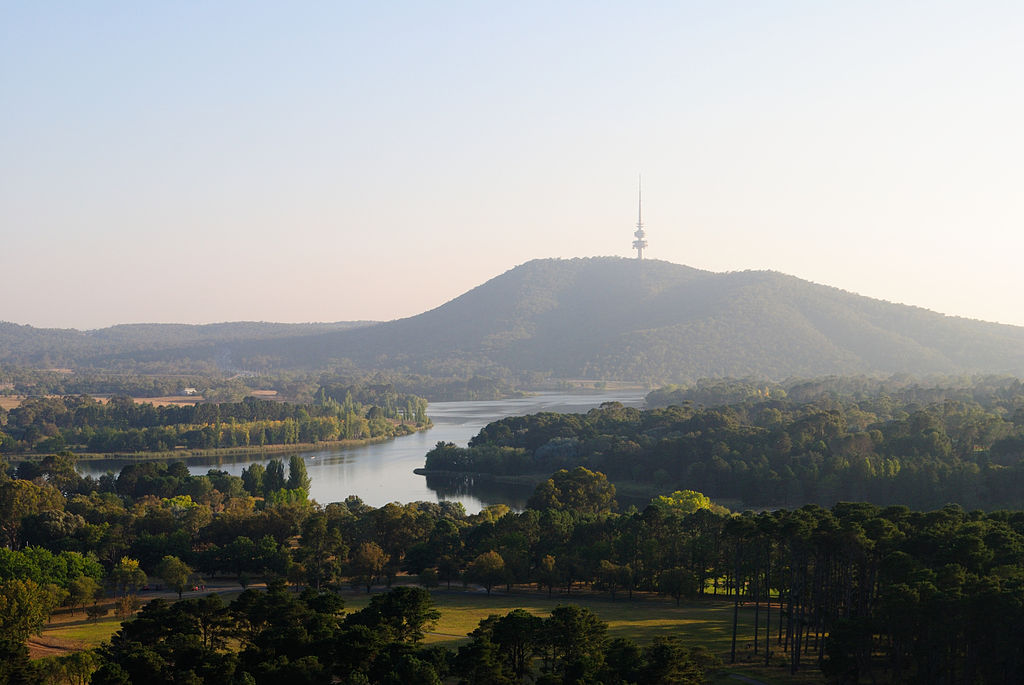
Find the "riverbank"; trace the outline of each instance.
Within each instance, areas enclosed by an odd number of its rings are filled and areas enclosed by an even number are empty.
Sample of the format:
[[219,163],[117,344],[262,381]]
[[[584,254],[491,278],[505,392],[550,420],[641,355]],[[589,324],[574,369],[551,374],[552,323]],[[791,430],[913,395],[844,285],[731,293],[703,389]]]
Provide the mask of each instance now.
[[[405,424],[410,432],[399,435],[379,436],[371,438],[284,444],[238,446],[203,449],[180,449],[152,452],[121,452],[99,453],[71,451],[79,461],[100,461],[109,460],[132,461],[163,461],[181,459],[277,454],[285,452],[309,452],[330,449],[347,449],[383,443],[399,437],[403,437],[427,430],[434,426],[429,422],[421,427]],[[22,461],[38,461],[52,453],[25,453],[9,456],[16,457]]]
[[[422,467],[412,470],[415,474],[431,478],[450,479],[454,481],[471,481],[475,484],[501,485],[532,490],[552,477],[552,473],[539,473],[503,475],[479,472],[470,472],[443,470],[429,470]],[[653,484],[630,481],[611,482],[616,489],[616,498],[622,508],[631,505],[644,506],[657,496],[670,494],[664,487]]]

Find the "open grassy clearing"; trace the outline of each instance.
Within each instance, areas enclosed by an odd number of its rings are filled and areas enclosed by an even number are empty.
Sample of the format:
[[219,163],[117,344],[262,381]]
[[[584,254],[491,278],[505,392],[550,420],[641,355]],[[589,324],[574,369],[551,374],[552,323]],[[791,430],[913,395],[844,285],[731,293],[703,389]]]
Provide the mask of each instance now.
[[70,621],[48,625],[40,637],[42,642],[48,644],[66,644],[70,647],[76,644],[79,650],[95,647],[107,640],[120,628],[121,620],[111,615],[95,620],[87,620],[83,612],[79,612],[78,620]]
[[[588,608],[609,625],[608,637],[624,637],[645,644],[660,636],[676,636],[689,646],[704,646],[722,658],[725,668],[722,676],[714,681],[715,685],[741,682],[728,678],[728,674],[742,674],[769,684],[790,685],[821,682],[821,675],[810,656],[804,662],[807,671],[795,677],[790,676],[779,650],[770,667],[763,666],[763,634],[758,656],[752,650],[753,606],[741,606],[739,614],[736,664],[727,663],[731,644],[733,607],[730,600],[712,598],[682,602],[678,608],[671,599],[637,593],[631,601],[623,594],[613,601],[606,596],[584,593],[571,595],[555,594],[549,599],[545,593],[519,590],[508,594],[495,592],[489,597],[482,591],[472,588],[438,588],[432,592],[437,609],[441,612],[441,617],[424,642],[454,649],[468,641],[467,634],[476,628],[481,620],[493,614],[501,615],[519,607],[544,618],[559,604],[573,604]],[[99,646],[117,631],[121,622],[111,614],[96,621],[87,620],[84,611],[80,610],[73,615],[63,612],[56,614],[41,636],[29,643],[34,656],[46,656]],[[346,611],[355,611],[365,607],[372,596],[356,590],[343,591]],[[230,603],[240,592],[221,590],[225,603]]]
[[[545,618],[559,604],[573,604],[588,608],[609,625],[608,637],[625,637],[645,644],[660,636],[676,636],[690,646],[704,646],[723,659],[726,674],[740,674],[771,684],[800,684],[821,682],[821,675],[810,656],[804,662],[807,671],[794,677],[789,675],[779,649],[771,667],[764,667],[763,631],[758,655],[754,655],[752,642],[754,606],[741,606],[738,621],[736,664],[728,664],[732,632],[733,603],[729,600],[712,598],[682,602],[678,608],[671,599],[637,593],[631,601],[623,594],[613,601],[606,596],[583,593],[576,595],[555,594],[550,600],[545,593],[521,591],[509,594],[493,593],[489,598],[483,591],[441,588],[431,593],[442,617],[425,639],[426,644],[439,644],[454,649],[469,639],[465,636],[490,614],[503,614],[519,607]],[[370,596],[365,594],[345,595],[346,609],[357,610],[367,605]],[[714,683],[739,683],[726,675]],[[772,613],[776,617],[777,605]]]
[[22,395],[0,395],[0,408],[7,410],[12,409],[20,405],[24,398]]
[[[502,614],[516,608],[522,608],[544,617],[559,604],[573,604],[588,608],[609,625],[608,637],[625,637],[644,644],[660,636],[676,636],[689,646],[704,646],[723,659],[726,674],[741,674],[771,684],[821,683],[821,675],[810,657],[804,661],[807,672],[791,677],[778,649],[772,666],[764,667],[764,635],[762,630],[759,654],[754,655],[752,642],[754,606],[741,606],[738,619],[736,664],[728,664],[731,646],[733,605],[730,600],[711,598],[681,602],[678,608],[671,599],[637,593],[631,601],[623,594],[613,601],[606,596],[587,594],[554,596],[549,600],[545,594],[528,592],[486,596],[484,592],[453,590],[434,590],[433,597],[443,616],[425,642],[456,648],[483,618],[491,614]],[[739,683],[725,675],[715,683]],[[356,601],[346,604],[354,610]],[[771,613],[777,617],[777,605]]]
[[[537,615],[546,616],[554,608],[562,604],[572,604],[588,608],[609,624],[609,637],[624,637],[646,643],[659,636],[677,635],[692,644],[702,644],[719,653],[729,649],[731,641],[732,602],[710,600],[682,603],[678,608],[673,601],[636,595],[632,601],[623,595],[615,600],[590,594],[572,595],[556,595],[549,599],[542,593],[516,594],[493,594],[489,597],[483,592],[455,590],[435,590],[433,595],[442,616],[428,641],[438,643],[458,642],[477,626],[479,621],[492,614],[505,613],[515,608],[525,609]],[[740,610],[740,634],[752,633],[753,611]]]

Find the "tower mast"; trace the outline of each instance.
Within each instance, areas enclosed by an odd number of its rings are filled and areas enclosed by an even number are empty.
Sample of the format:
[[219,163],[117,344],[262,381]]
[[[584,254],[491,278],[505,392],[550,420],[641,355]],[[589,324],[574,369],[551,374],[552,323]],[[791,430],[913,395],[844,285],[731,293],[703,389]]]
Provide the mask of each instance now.
[[648,243],[645,239],[645,233],[642,221],[642,179],[638,175],[638,214],[637,229],[634,233],[636,240],[633,241],[633,248],[637,250],[637,260],[643,260],[643,250],[647,247]]

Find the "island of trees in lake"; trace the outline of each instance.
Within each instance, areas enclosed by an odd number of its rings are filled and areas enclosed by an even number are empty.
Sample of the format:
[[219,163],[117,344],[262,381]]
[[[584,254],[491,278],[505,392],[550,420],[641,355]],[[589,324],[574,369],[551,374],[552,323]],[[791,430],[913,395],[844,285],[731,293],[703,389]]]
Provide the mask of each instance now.
[[716,499],[750,507],[798,506],[810,502],[826,505],[845,500],[935,508],[950,502],[981,509],[1024,507],[1024,385],[1017,379],[992,377],[969,383],[930,386],[849,379],[829,379],[782,386],[739,382],[706,384],[689,389],[664,389],[649,394],[648,403],[670,406],[642,411],[612,402],[585,414],[541,414],[505,418],[488,425],[465,447],[441,443],[427,455],[424,472],[492,479],[540,479],[555,470],[580,466],[604,473],[629,494],[668,488],[696,489]]

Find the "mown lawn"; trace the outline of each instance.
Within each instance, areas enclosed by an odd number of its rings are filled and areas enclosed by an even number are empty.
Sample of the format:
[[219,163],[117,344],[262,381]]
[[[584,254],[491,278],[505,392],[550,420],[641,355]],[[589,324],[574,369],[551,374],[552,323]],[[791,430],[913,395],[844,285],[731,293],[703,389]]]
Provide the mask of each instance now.
[[[762,628],[759,655],[753,653],[753,630],[754,610],[752,606],[741,606],[738,618],[736,664],[728,664],[732,633],[733,605],[730,600],[709,598],[682,602],[678,608],[671,599],[647,595],[635,595],[632,601],[621,595],[613,601],[604,594],[556,595],[549,600],[544,593],[516,592],[507,595],[495,593],[488,597],[482,592],[459,590],[434,589],[433,596],[442,617],[424,642],[456,648],[478,624],[480,620],[492,614],[503,614],[515,608],[522,608],[540,616],[547,616],[553,608],[561,604],[573,604],[588,608],[609,625],[608,637],[626,637],[643,644],[659,636],[676,636],[690,646],[704,646],[723,659],[725,670],[716,683],[740,683],[727,677],[729,673],[743,674],[771,685],[819,683],[822,677],[811,656],[804,661],[807,671],[795,677],[789,676],[779,649],[771,667],[764,667],[764,634]],[[346,606],[351,609],[361,608],[369,600],[364,596],[346,598]],[[772,612],[774,629],[777,624],[777,605]],[[759,620],[764,621],[764,606]]]
[[107,640],[120,628],[121,619],[112,616],[108,616],[92,621],[86,620],[83,612],[79,612],[82,619],[52,624],[46,627],[42,634],[43,638],[80,643],[86,648],[94,647]]
[[[646,643],[659,636],[675,635],[692,644],[702,644],[717,653],[729,649],[731,644],[732,602],[717,600],[683,602],[678,608],[672,600],[636,595],[632,601],[622,595],[615,600],[590,594],[572,595],[557,595],[549,599],[542,593],[487,594],[479,592],[455,590],[434,590],[433,597],[442,616],[427,641],[434,643],[458,643],[484,619],[491,614],[502,614],[519,607],[541,616],[547,616],[552,609],[562,604],[572,604],[588,608],[609,624],[609,637],[623,637]],[[740,609],[739,630],[741,635],[752,634],[753,610]]]
[[[607,596],[585,593],[569,595],[557,594],[549,599],[546,594],[516,589],[510,594],[495,592],[489,597],[482,591],[458,588],[437,588],[432,594],[441,617],[424,641],[428,644],[438,644],[454,649],[468,640],[467,634],[476,628],[481,620],[493,614],[500,615],[519,607],[544,618],[559,604],[573,604],[588,608],[609,625],[608,637],[626,637],[645,645],[658,636],[676,636],[690,646],[704,646],[725,661],[726,670],[715,685],[741,682],[727,677],[729,673],[743,674],[772,685],[788,685],[821,682],[821,673],[815,668],[813,656],[805,659],[806,673],[791,678],[782,662],[783,656],[779,649],[771,667],[763,666],[763,632],[758,656],[753,654],[752,643],[754,610],[752,606],[741,607],[739,613],[736,664],[728,664],[731,645],[733,606],[731,600],[709,598],[683,602],[677,607],[671,599],[637,593],[631,601],[623,594],[612,600]],[[42,637],[81,644],[85,648],[95,647],[109,638],[120,627],[120,621],[111,615],[96,621],[87,621],[82,611],[73,619],[49,624]],[[359,592],[343,592],[346,610],[354,611],[365,607],[372,596]],[[773,607],[773,629],[777,624],[777,607]],[[224,597],[228,603],[237,593]]]

